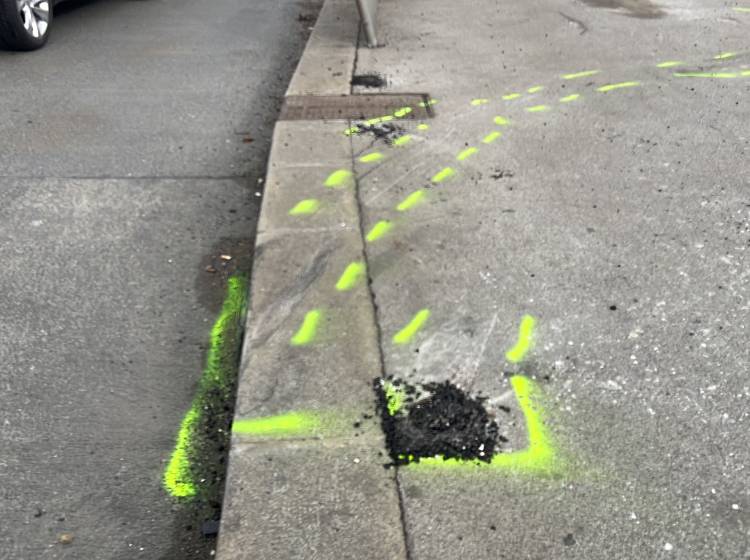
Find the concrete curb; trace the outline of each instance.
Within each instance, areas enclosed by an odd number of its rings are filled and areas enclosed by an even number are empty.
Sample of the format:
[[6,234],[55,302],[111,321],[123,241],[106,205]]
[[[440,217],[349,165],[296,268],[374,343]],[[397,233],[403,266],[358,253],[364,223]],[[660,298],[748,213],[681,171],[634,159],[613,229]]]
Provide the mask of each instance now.
[[[256,244],[244,348],[240,371],[235,421],[217,555],[222,560],[277,558],[407,558],[395,472],[382,467],[387,460],[382,433],[374,414],[373,379],[381,375],[382,367],[374,309],[366,278],[361,275],[349,290],[337,290],[337,282],[348,265],[365,261],[350,139],[342,133],[349,123],[342,121],[280,121],[275,125]],[[353,0],[326,0],[286,95],[349,95],[356,54],[359,16]],[[310,340],[292,339],[313,311],[316,315],[316,336]],[[291,216],[289,210],[305,199],[317,212]],[[328,177],[336,171],[343,180],[335,187],[324,186]]]

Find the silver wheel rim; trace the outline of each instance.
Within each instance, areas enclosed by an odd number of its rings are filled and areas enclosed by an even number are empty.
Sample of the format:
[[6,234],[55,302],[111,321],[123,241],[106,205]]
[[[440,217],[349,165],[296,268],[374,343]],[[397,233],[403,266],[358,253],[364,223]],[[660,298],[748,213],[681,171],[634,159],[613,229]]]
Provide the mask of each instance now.
[[44,37],[49,27],[50,13],[50,0],[17,0],[18,9],[22,24],[29,35],[37,39]]

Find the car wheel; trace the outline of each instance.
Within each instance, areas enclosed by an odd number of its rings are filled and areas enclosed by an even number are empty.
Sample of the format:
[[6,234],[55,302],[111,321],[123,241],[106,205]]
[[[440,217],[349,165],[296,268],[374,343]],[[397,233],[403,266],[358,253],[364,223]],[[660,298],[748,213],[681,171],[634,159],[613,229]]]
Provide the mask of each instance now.
[[0,0],[0,43],[10,49],[27,51],[37,49],[45,44],[49,35],[52,18],[52,0]]

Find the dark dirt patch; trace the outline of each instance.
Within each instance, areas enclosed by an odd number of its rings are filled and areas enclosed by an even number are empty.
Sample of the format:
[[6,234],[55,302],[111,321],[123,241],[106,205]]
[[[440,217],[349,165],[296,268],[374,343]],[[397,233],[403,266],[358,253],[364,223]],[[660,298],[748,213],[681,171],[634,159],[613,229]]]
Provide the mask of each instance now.
[[[410,462],[418,462],[420,458],[439,455],[445,458],[490,461],[500,443],[507,440],[500,435],[497,423],[484,406],[484,398],[472,396],[450,382],[430,383],[416,387],[399,380],[377,380],[373,383],[378,397],[383,429],[385,433],[387,446],[394,464],[406,464]],[[389,410],[389,396],[385,388],[389,385],[400,394],[403,404],[398,411]]]
[[386,84],[386,80],[381,76],[377,74],[364,74],[360,75],[354,75],[351,80],[351,86],[360,86],[370,88],[383,88]]
[[354,133],[359,135],[364,134],[372,134],[375,138],[384,140],[387,144],[391,144],[396,139],[404,135],[406,131],[402,128],[389,122],[373,124],[368,124],[363,121],[355,121],[353,124],[356,129]]

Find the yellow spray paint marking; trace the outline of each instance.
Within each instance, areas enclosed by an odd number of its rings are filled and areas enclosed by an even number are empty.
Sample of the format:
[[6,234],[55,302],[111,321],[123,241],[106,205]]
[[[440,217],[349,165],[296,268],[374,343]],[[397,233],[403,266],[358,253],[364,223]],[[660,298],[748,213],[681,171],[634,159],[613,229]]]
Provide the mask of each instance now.
[[564,103],[566,103],[574,101],[582,97],[578,94],[570,94],[570,95],[560,98],[559,102]]
[[189,457],[190,440],[194,427],[198,423],[199,412],[198,408],[191,408],[183,419],[176,441],[175,449],[166,468],[163,479],[165,488],[175,497],[190,497],[196,495],[196,489],[193,483]]
[[708,78],[719,79],[730,79],[738,77],[738,73],[728,72],[681,72],[672,74],[676,77]]
[[315,338],[317,334],[317,330],[322,317],[322,311],[319,309],[315,309],[306,313],[305,317],[302,324],[290,341],[290,344],[294,346],[302,346],[310,344]]
[[717,55],[713,57],[715,60],[719,60],[731,58],[737,56],[737,52],[725,52]]
[[406,396],[404,389],[396,386],[392,383],[388,381],[384,381],[383,384],[384,395],[386,400],[386,408],[389,415],[394,417],[403,407],[405,402]]
[[316,199],[304,199],[296,204],[293,208],[289,210],[288,214],[292,216],[303,215],[307,215],[314,214],[320,207],[320,201]]
[[372,242],[376,241],[381,238],[389,232],[393,227],[393,223],[386,220],[382,220],[377,222],[366,236],[366,242]]
[[535,93],[543,90],[545,88],[542,86],[535,86],[530,88],[526,91],[529,93]]
[[502,133],[498,131],[494,131],[486,135],[481,141],[485,144],[489,144],[493,142],[502,136]]
[[400,118],[412,112],[412,108],[410,107],[403,107],[396,111],[395,111],[393,115],[398,118]]
[[750,76],[750,70],[745,70],[740,72],[740,75],[744,77]]
[[598,74],[601,70],[590,70],[586,71],[583,71],[575,73],[566,74],[562,76],[562,79],[569,80],[590,76]]
[[514,347],[506,352],[506,359],[512,363],[520,363],[531,349],[533,345],[533,341],[535,324],[535,319],[530,315],[523,315],[519,328],[518,339]]
[[427,130],[430,128],[428,124],[426,124],[422,123],[417,126],[417,129],[422,131]]
[[416,314],[406,326],[393,336],[393,342],[400,345],[408,343],[423,326],[429,318],[431,314],[428,309],[422,309]]
[[434,99],[431,99],[426,102],[420,102],[419,105],[421,107],[428,107],[434,105],[438,103],[438,101]]
[[325,181],[324,184],[325,187],[334,188],[339,188],[347,186],[352,182],[353,176],[352,172],[348,170],[344,169],[339,169],[330,174]]
[[358,133],[360,130],[361,129],[357,126],[353,126],[348,129],[347,128],[344,132],[345,135],[350,136],[350,135]]
[[409,195],[401,202],[397,205],[396,209],[400,212],[404,212],[410,209],[416,205],[423,201],[426,195],[424,190],[421,189],[414,192]]
[[402,146],[410,142],[412,138],[412,136],[408,134],[399,137],[393,140],[392,144],[395,146]]
[[750,13],[750,7],[733,7],[733,10],[742,13]]
[[291,412],[274,416],[235,420],[232,425],[232,432],[238,434],[267,437],[309,436],[319,431],[321,427],[321,420],[314,414],[302,412]]
[[597,88],[597,91],[602,92],[607,92],[618,89],[633,87],[639,86],[642,84],[637,81],[627,81],[629,82],[624,82],[606,85],[601,87]]
[[470,147],[463,150],[457,155],[456,159],[459,161],[463,161],[478,152],[478,148],[474,147]]
[[366,121],[365,120],[365,124],[370,125],[370,126],[384,122],[387,122],[392,120],[395,118],[391,115],[384,115],[384,116],[373,118]]
[[519,93],[513,93],[511,94],[503,95],[502,98],[504,100],[513,100],[521,97],[523,95]]
[[547,105],[535,105],[537,106],[528,107],[524,110],[531,113],[544,112],[548,111],[552,108],[551,107]]
[[562,474],[567,471],[567,466],[559,454],[544,422],[544,411],[541,401],[541,390],[532,380],[520,375],[515,375],[509,379],[520,409],[524,416],[528,443],[526,448],[520,451],[494,454],[489,463],[485,462],[438,457],[423,458],[418,462],[409,464],[409,469],[428,468],[472,469],[481,468],[489,468],[521,474],[546,476]]
[[384,157],[382,153],[378,152],[373,152],[363,156],[359,158],[359,161],[363,163],[371,163],[376,162],[380,160]]
[[509,120],[501,116],[495,116],[493,120],[494,123],[501,126],[506,126],[510,124]]
[[668,68],[683,65],[684,63],[680,61],[665,61],[656,65],[659,68]]
[[337,291],[349,291],[358,283],[360,279],[364,277],[366,270],[365,262],[359,261],[355,261],[348,265],[340,277],[335,286]]
[[471,104],[473,106],[478,106],[483,105],[489,103],[489,99],[483,98],[472,99]]
[[455,174],[455,170],[450,167],[445,167],[431,178],[431,182],[435,183],[439,183],[449,178]]

